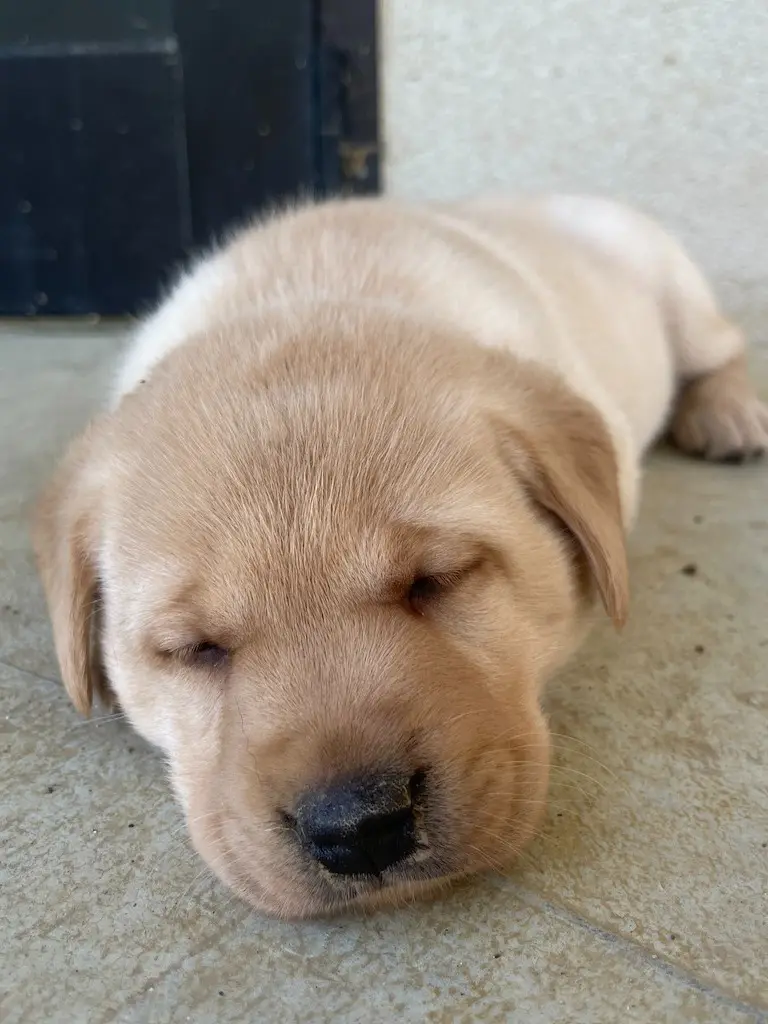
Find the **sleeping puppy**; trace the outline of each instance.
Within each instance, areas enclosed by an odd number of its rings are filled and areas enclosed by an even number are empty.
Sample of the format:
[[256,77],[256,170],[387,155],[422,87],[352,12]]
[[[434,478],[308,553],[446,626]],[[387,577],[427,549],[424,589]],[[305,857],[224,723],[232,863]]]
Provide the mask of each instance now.
[[641,456],[665,428],[683,451],[713,459],[749,459],[768,444],[768,413],[749,386],[741,334],[721,316],[705,281],[678,245],[655,224],[609,200],[554,197],[414,206],[387,200],[334,202],[292,210],[249,228],[197,265],[138,331],[120,369],[109,405],[74,443],[40,504],[35,541],[64,682],[77,709],[87,714],[95,697],[122,708],[136,729],[163,751],[196,848],[223,880],[252,905],[282,917],[301,917],[410,900],[467,873],[506,864],[533,834],[545,804],[550,742],[540,700],[543,683],[582,640],[599,605],[619,628],[629,613],[625,537],[636,514]]

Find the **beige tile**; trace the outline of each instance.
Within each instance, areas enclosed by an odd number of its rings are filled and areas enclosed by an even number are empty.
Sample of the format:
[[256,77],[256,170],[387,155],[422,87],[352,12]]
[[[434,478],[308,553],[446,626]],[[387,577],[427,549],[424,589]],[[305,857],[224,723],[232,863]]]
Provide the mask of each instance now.
[[38,586],[29,545],[28,526],[31,503],[67,442],[105,398],[105,386],[117,351],[125,337],[126,325],[119,322],[106,326],[71,325],[54,321],[25,323],[0,322],[0,538],[0,658],[47,675],[56,672],[41,593]]

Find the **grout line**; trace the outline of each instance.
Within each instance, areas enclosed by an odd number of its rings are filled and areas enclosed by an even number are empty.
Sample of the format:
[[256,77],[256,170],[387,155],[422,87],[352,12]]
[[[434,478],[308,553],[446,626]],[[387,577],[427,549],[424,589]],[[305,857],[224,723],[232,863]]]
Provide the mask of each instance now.
[[719,1005],[750,1015],[755,1024],[768,1024],[768,1014],[765,1009],[742,1001],[716,985],[713,986],[661,955],[652,953],[649,948],[636,940],[610,931],[566,906],[554,903],[534,890],[515,882],[515,888],[526,903],[541,911],[552,914],[555,918],[587,932],[608,945],[633,952],[646,964],[687,987],[711,999]]
[[32,677],[36,679],[50,683],[59,687],[63,687],[63,683],[61,679],[57,679],[46,675],[43,675],[31,669],[20,666],[0,656],[0,665],[10,668],[21,673]]

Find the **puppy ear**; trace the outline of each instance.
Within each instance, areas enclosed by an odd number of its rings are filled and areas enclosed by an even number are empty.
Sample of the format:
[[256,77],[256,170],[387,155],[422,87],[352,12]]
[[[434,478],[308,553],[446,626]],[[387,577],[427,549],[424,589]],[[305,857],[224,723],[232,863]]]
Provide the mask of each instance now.
[[51,619],[56,652],[65,688],[76,708],[84,715],[89,715],[95,693],[109,704],[108,692],[102,677],[97,637],[98,585],[95,562],[101,493],[94,464],[95,442],[101,431],[101,421],[94,421],[71,446],[39,502],[33,525],[33,543]]
[[506,410],[494,416],[504,459],[524,482],[532,498],[561,522],[582,551],[605,608],[617,629],[624,625],[628,615],[629,584],[624,525],[616,453],[608,430],[596,410],[553,375],[533,366],[519,367],[514,376],[514,394],[506,396]]

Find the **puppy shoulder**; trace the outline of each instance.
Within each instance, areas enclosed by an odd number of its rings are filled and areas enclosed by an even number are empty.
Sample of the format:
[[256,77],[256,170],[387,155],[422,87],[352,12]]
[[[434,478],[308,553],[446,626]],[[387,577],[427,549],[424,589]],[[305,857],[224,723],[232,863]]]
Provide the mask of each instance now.
[[658,223],[640,211],[622,202],[604,197],[554,194],[540,200],[536,205],[550,223],[562,232],[592,247],[627,268],[638,280],[656,287],[668,261],[670,248],[676,244]]
[[110,396],[110,406],[115,407],[125,395],[134,390],[166,355],[205,328],[216,318],[217,310],[237,279],[237,264],[228,248],[208,254],[181,275],[157,309],[138,325],[119,364]]

